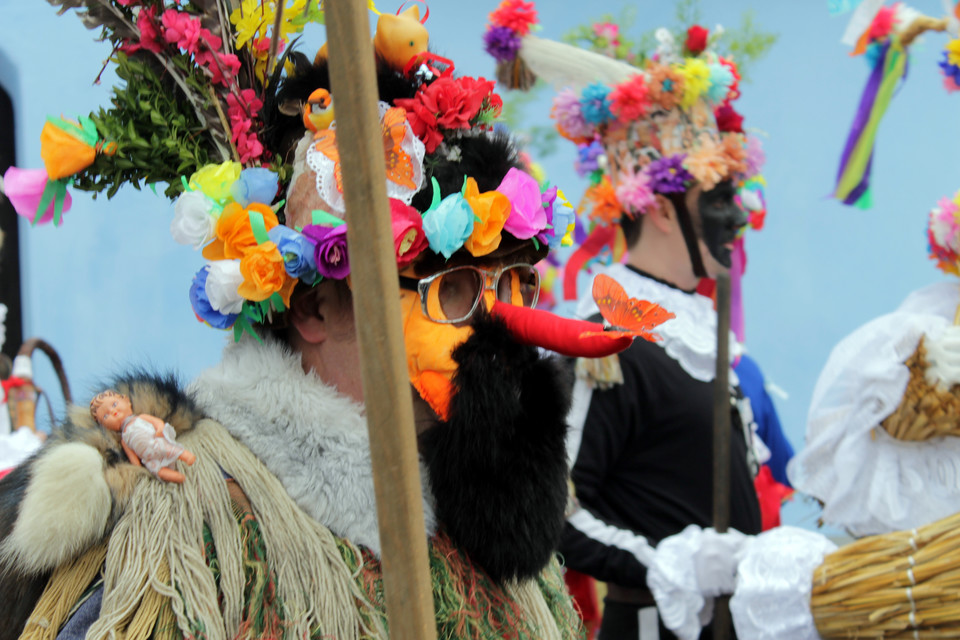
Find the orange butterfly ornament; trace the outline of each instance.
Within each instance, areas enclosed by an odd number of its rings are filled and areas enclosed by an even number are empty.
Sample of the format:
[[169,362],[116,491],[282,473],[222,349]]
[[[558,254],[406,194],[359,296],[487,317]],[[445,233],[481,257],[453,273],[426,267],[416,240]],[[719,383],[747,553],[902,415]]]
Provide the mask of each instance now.
[[[416,189],[413,164],[410,156],[403,150],[402,145],[405,135],[406,113],[402,108],[394,107],[387,110],[383,115],[381,123],[383,144],[386,163],[387,179],[409,189]],[[342,193],[342,173],[339,153],[337,147],[335,129],[322,129],[315,133],[315,148],[335,164],[334,173],[337,192]]]
[[652,302],[629,297],[621,285],[612,278],[600,273],[594,280],[592,294],[602,316],[612,327],[610,331],[596,332],[583,332],[579,337],[603,336],[614,338],[625,336],[641,337],[654,343],[662,338],[651,330],[669,320],[675,318],[675,314]]

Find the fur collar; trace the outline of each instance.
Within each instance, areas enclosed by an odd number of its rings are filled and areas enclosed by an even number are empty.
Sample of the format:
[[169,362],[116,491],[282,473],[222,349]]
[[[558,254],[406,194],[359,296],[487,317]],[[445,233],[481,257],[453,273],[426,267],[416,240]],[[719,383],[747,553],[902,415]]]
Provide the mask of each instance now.
[[[380,549],[368,433],[363,407],[324,383],[313,373],[303,373],[300,357],[274,339],[267,336],[262,344],[246,336],[238,343],[229,345],[225,350],[220,364],[202,373],[189,390],[200,407],[254,453],[281,482],[290,496],[306,513],[338,535],[369,548],[379,555]],[[421,478],[424,488],[424,506],[427,534],[431,536],[437,527],[425,471],[421,464]]]
[[[683,291],[639,274],[620,264],[613,264],[602,271],[623,286],[628,296],[657,303],[675,314],[675,318],[664,323],[654,330],[664,339],[659,343],[674,360],[693,378],[706,382],[712,381],[715,376],[717,317],[710,300],[704,296]],[[577,310],[578,317],[590,317],[598,312],[598,307],[589,292],[581,298]],[[729,339],[731,363],[740,353],[741,349],[732,331]]]

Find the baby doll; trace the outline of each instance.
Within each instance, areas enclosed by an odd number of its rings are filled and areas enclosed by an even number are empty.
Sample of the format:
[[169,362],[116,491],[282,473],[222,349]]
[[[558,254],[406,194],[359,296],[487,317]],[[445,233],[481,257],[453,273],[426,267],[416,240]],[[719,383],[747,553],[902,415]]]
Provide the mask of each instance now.
[[131,463],[138,466],[144,466],[154,475],[162,480],[179,483],[184,482],[185,476],[173,468],[173,463],[178,459],[191,466],[195,461],[195,456],[175,441],[175,432],[173,427],[154,416],[143,414],[133,414],[130,398],[113,390],[107,390],[97,395],[90,403],[90,410],[93,417],[103,428],[121,433],[121,444]]

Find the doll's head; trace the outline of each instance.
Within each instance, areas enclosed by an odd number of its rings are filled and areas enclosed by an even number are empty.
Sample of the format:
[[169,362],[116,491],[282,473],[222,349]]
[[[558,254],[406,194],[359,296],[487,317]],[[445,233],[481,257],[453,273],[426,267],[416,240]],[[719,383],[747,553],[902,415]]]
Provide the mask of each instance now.
[[133,414],[130,398],[114,390],[107,390],[98,394],[90,403],[90,411],[95,420],[103,427],[117,432],[121,431],[124,419]]

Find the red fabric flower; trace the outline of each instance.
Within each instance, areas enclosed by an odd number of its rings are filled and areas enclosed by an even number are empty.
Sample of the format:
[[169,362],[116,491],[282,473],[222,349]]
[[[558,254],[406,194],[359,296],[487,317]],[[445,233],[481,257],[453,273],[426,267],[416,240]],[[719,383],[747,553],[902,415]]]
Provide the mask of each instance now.
[[428,245],[428,240],[423,229],[422,216],[415,208],[396,199],[390,198],[391,222],[394,239],[396,258],[398,268],[403,268],[412,262]]
[[201,27],[199,19],[174,9],[169,9],[162,15],[163,32],[164,38],[168,43],[177,45],[181,49],[191,54],[198,54],[199,48]]
[[537,22],[537,13],[533,2],[525,2],[521,0],[504,0],[488,17],[490,22],[494,25],[508,28],[520,36],[525,36],[529,31],[531,26]]
[[687,29],[687,38],[685,43],[685,47],[690,53],[697,54],[701,53],[706,47],[709,31],[698,25],[694,25]]
[[640,74],[636,74],[624,82],[614,87],[608,96],[611,112],[624,121],[632,121],[638,119],[646,112],[649,105],[648,92],[644,76]]
[[249,161],[259,158],[263,155],[264,149],[262,144],[258,139],[253,129],[252,118],[256,117],[263,104],[256,96],[256,92],[252,89],[242,89],[239,100],[234,94],[228,94],[226,98],[231,129],[232,138],[240,157],[240,162],[245,164]]
[[140,36],[139,41],[135,42],[131,40],[126,42],[120,49],[127,53],[132,53],[141,49],[157,53],[161,52],[165,46],[156,19],[157,6],[151,6],[147,7],[142,7],[138,13],[136,21]]
[[413,99],[395,99],[395,105],[404,109],[414,132],[424,143],[427,152],[432,153],[444,138],[438,129],[467,129],[471,127],[471,122],[485,106],[497,112],[502,108],[502,101],[493,91],[495,83],[481,78],[463,77],[459,78],[441,77],[428,85],[422,86]]
[[743,133],[742,125],[743,118],[731,105],[725,104],[715,109],[715,115],[719,132],[734,132]]

